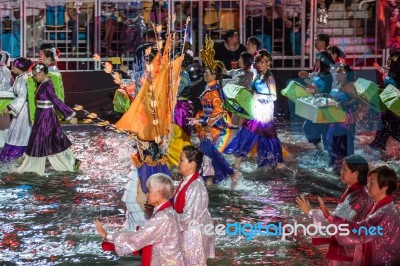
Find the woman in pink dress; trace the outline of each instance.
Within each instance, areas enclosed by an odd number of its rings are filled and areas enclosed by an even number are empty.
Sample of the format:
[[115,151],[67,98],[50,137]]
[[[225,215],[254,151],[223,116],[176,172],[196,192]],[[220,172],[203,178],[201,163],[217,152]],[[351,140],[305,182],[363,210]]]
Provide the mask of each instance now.
[[183,178],[175,192],[173,199],[173,207],[178,214],[178,219],[182,236],[182,248],[186,265],[206,265],[207,259],[215,256],[215,235],[206,235],[202,229],[197,229],[196,226],[200,224],[204,226],[208,225],[212,225],[211,217],[208,208],[209,199],[207,190],[202,177],[198,174],[202,165],[203,159],[203,153],[194,146],[188,145],[183,148],[180,157],[178,169]]
[[396,207],[393,202],[394,194],[397,188],[398,177],[395,171],[387,166],[380,166],[369,172],[367,187],[368,192],[373,202],[363,220],[358,222],[352,222],[336,215],[330,214],[327,210],[322,199],[320,199],[320,207],[327,219],[334,224],[349,224],[350,235],[346,236],[337,235],[336,239],[340,245],[355,245],[356,247],[352,265],[400,265],[400,218]]

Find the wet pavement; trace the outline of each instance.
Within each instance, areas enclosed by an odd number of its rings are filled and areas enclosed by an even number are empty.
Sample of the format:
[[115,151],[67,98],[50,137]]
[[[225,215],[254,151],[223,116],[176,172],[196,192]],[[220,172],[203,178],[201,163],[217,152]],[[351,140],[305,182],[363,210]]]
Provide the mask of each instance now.
[[[93,219],[99,218],[110,232],[119,230],[123,224],[125,207],[121,199],[131,163],[129,157],[134,143],[125,136],[89,125],[63,127],[73,144],[72,148],[77,158],[83,162],[79,173],[57,173],[50,171],[43,177],[27,174],[17,174],[11,172],[19,163],[0,165],[0,265],[140,265],[140,258],[131,256],[119,257],[112,253],[102,251],[100,245],[101,241],[92,224]],[[300,195],[307,196],[314,207],[318,207],[317,196],[323,197],[329,206],[333,207],[344,188],[337,174],[327,165],[328,157],[325,151],[316,150],[306,142],[302,133],[288,133],[289,129],[281,128],[279,136],[284,146],[290,154],[285,160],[287,166],[283,169],[257,169],[252,159],[243,163],[240,182],[235,190],[231,190],[229,182],[209,189],[210,201],[210,211],[215,224],[244,223],[254,224],[258,223],[280,225],[302,223],[307,225],[311,223],[311,219],[299,211],[294,202],[295,197]],[[301,234],[288,237],[283,241],[279,236],[257,236],[247,241],[245,236],[217,236],[216,258],[209,261],[208,265],[327,265],[324,255],[326,248],[312,246],[310,237]],[[372,150],[366,145],[372,141],[373,133],[363,132],[357,136],[356,153],[362,155],[375,166],[386,162],[400,173],[400,144],[393,140],[389,141],[387,154],[383,155],[378,151]],[[396,197],[396,205],[400,208],[399,197]],[[234,157],[226,157],[233,163]]]

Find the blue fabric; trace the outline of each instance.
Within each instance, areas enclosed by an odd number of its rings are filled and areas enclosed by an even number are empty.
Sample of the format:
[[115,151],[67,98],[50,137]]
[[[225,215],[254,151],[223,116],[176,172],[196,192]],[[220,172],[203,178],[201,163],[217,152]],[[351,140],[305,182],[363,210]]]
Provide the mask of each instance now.
[[237,133],[236,135],[227,146],[224,150],[225,155],[226,154],[233,154],[238,157],[247,157],[248,154],[256,143],[258,135],[255,133],[244,127],[242,127]]
[[344,101],[348,101],[350,98],[350,96],[346,93],[337,89],[333,89],[330,94],[335,100],[339,102]]
[[331,90],[332,90],[333,78],[332,74],[330,73],[321,73],[318,75],[313,77],[313,84],[316,86],[318,93],[325,93],[330,94]]
[[259,136],[258,138],[257,161],[258,167],[270,166],[274,166],[278,163],[283,163],[282,149],[281,147],[280,140],[277,138],[268,138]]
[[336,123],[330,125],[328,129],[326,137],[327,141],[328,152],[330,156],[330,165],[334,166],[335,165],[340,165],[343,159],[348,156],[354,155],[355,126],[355,124],[348,125],[344,125],[340,123]]
[[291,35],[291,46],[293,50],[293,54],[296,55],[300,55],[301,53],[301,32],[292,32]]
[[259,135],[252,131],[244,127],[242,127],[234,138],[227,146],[224,151],[225,154],[233,154],[239,157],[247,157],[248,154],[257,142],[257,161],[258,167],[270,166],[274,166],[278,163],[283,163],[282,148],[280,142],[278,138],[270,138]]
[[392,77],[386,76],[385,75],[383,82],[384,80],[384,83],[385,87],[390,84],[396,87],[397,88],[398,88],[397,83]]
[[141,184],[142,191],[145,193],[149,192],[148,191],[146,184],[147,181],[150,176],[157,173],[163,173],[169,176],[171,176],[170,172],[166,164],[161,165],[161,164],[156,165],[158,166],[150,166],[145,163],[144,163],[139,167],[138,172],[138,173]]
[[200,142],[200,149],[206,156],[210,157],[212,161],[212,165],[214,169],[215,176],[213,178],[213,183],[216,184],[227,178],[229,176],[233,174],[234,172],[233,168],[230,165],[226,160],[222,154],[220,153],[209,139],[205,139]]
[[1,38],[2,50],[9,52],[11,57],[16,58],[16,57],[20,57],[20,32],[14,32],[12,33],[5,33],[1,34]]
[[271,94],[270,90],[268,86],[264,81],[265,80],[261,80],[257,77],[259,77],[258,75],[251,85],[251,88],[260,94],[269,95]]
[[270,35],[256,35],[259,39],[263,45],[263,48],[267,50],[269,52],[273,51],[272,50],[272,40]]
[[19,146],[11,145],[6,143],[3,148],[0,154],[0,162],[7,163],[12,161],[22,156],[23,156],[24,153],[26,149],[26,146]]
[[65,7],[63,6],[56,6],[52,7],[48,6],[46,9],[46,25],[49,26],[64,26],[65,24]]
[[321,138],[325,147],[327,147],[326,138],[327,131],[330,124],[326,124],[314,123],[307,119],[304,123],[303,128],[304,132],[309,143],[317,144],[321,142]]
[[178,89],[178,97],[186,97],[189,95],[181,95],[184,94],[189,94],[186,91],[190,90],[190,87],[191,83],[189,74],[185,71],[184,71],[180,73],[180,81]]

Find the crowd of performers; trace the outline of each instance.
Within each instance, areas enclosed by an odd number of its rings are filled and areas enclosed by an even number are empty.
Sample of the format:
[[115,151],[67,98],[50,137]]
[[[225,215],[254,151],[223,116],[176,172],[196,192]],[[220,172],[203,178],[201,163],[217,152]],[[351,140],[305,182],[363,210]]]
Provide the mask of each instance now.
[[[227,71],[223,63],[215,59],[214,43],[207,36],[200,54],[204,70],[203,77],[205,87],[199,97],[201,111],[195,115],[191,100],[191,78],[188,68],[193,62],[193,53],[183,47],[175,54],[174,34],[168,35],[164,43],[155,32],[153,40],[138,48],[141,53],[140,66],[135,65],[134,70],[123,69],[132,76],[130,84],[122,84],[118,93],[129,102],[121,118],[113,127],[130,135],[137,142],[132,157],[132,167],[123,198],[127,207],[126,220],[122,232],[108,233],[99,221],[95,221],[95,227],[103,239],[103,249],[116,251],[120,255],[141,251],[143,265],[206,265],[207,259],[215,257],[215,237],[192,227],[212,225],[208,204],[209,200],[207,187],[230,178],[233,189],[238,181],[241,161],[252,153],[256,154],[258,167],[284,167],[285,152],[278,137],[274,120],[274,103],[278,96],[275,80],[271,70],[272,56],[268,51],[255,49],[261,45],[255,36],[248,39],[247,51],[240,54],[239,69]],[[400,219],[392,199],[397,187],[397,175],[390,167],[383,166],[370,170],[367,162],[361,157],[354,154],[355,125],[362,102],[354,86],[354,73],[348,64],[343,62],[344,53],[336,47],[329,47],[329,35],[319,34],[315,43],[318,53],[313,73],[299,72],[300,77],[310,79],[308,93],[331,97],[346,114],[344,123],[321,124],[306,120],[304,127],[306,138],[318,148],[323,144],[330,156],[330,163],[341,167],[340,177],[347,187],[334,212],[330,212],[320,198],[320,210],[312,209],[307,199],[300,197],[296,199],[297,205],[317,223],[350,224],[351,228],[379,226],[384,229],[384,235],[365,235],[335,236],[328,239],[314,239],[314,244],[330,244],[327,258],[337,262],[358,265],[395,265],[400,262]],[[42,61],[33,65],[27,58],[17,58],[13,63],[14,81],[7,66],[9,57],[5,51],[1,51],[1,90],[8,101],[2,112],[0,123],[3,144],[0,159],[4,164],[22,157],[22,163],[16,172],[34,172],[43,176],[47,157],[55,171],[78,171],[80,163],[69,149],[71,143],[61,129],[59,118],[64,118],[76,124],[75,112],[65,104],[61,76],[55,65],[57,54],[55,47],[43,45]],[[389,136],[399,140],[399,117],[388,109],[382,112],[382,125],[370,146],[384,150]],[[390,56],[385,82],[398,88],[400,81],[400,51],[395,51]],[[226,86],[250,95],[253,112],[244,114],[246,106],[227,98]],[[171,177],[170,169],[175,166],[182,178],[175,190]],[[222,154],[232,154],[237,158],[232,166]],[[191,135],[198,135],[199,143],[191,143]],[[230,140],[231,130],[239,127],[237,134]]]
[[[359,95],[355,87],[356,76],[353,70],[345,61],[345,53],[339,48],[335,46],[329,46],[329,35],[325,34],[319,34],[315,41],[315,47],[318,51],[313,71],[309,73],[305,71],[299,71],[299,77],[303,79],[311,79],[311,84],[307,85],[307,92],[317,96],[321,96],[333,99],[337,108],[345,111],[345,117],[344,121],[333,123],[315,123],[307,119],[303,126],[304,132],[308,142],[313,144],[319,149],[323,148],[329,153],[331,166],[338,168],[345,157],[354,154],[354,144],[356,132],[356,123],[365,116],[366,112],[372,108],[371,104]],[[375,138],[369,146],[384,153],[388,141],[390,137],[400,141],[399,115],[384,106],[382,109],[383,103],[378,103],[380,106],[380,122],[376,130]],[[400,55],[400,51],[396,50],[391,52],[385,68],[377,66],[382,72],[384,87],[390,84],[398,90],[400,82],[400,62],[398,59]]]
[[64,103],[64,92],[61,74],[56,65],[56,60],[59,52],[51,44],[43,43],[40,48],[41,61],[34,65],[29,59],[22,57],[15,59],[12,64],[12,71],[15,76],[15,81],[8,67],[10,63],[10,55],[5,51],[0,51],[1,61],[0,75],[1,79],[0,96],[1,109],[0,122],[0,144],[2,149],[0,155],[0,163],[5,164],[19,159],[22,164],[14,171],[19,173],[28,172],[44,175],[47,158],[55,171],[78,171],[81,162],[76,159],[69,148],[72,144],[62,130],[59,118],[63,118],[71,123],[76,123],[75,112]]

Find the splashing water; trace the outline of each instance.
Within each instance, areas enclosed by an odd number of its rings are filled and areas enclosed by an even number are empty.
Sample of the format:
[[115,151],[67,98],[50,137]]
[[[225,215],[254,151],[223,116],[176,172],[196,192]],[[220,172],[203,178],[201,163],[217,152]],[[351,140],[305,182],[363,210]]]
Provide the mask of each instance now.
[[[133,141],[125,136],[90,126],[70,126],[64,128],[73,145],[71,148],[78,159],[82,160],[80,173],[58,173],[50,170],[44,177],[28,174],[11,173],[20,162],[1,166],[0,173],[0,261],[12,263],[16,265],[44,265],[69,264],[140,265],[140,258],[131,256],[119,257],[113,253],[101,251],[101,241],[92,224],[94,219],[99,218],[109,232],[120,230],[124,221],[125,207],[121,199],[131,164],[129,157],[133,149]],[[281,141],[291,155],[285,159],[286,169],[256,169],[255,161],[251,158],[243,163],[241,181],[235,190],[231,190],[229,181],[209,189],[210,203],[209,208],[215,224],[242,223],[298,223],[311,224],[311,219],[301,213],[294,203],[295,197],[307,194],[313,207],[317,207],[317,196],[322,196],[329,207],[333,207],[344,188],[338,177],[327,165],[328,157],[326,152],[313,150],[302,135],[285,132],[279,134]],[[245,236],[235,237],[225,235],[216,237],[217,245],[216,258],[209,261],[209,265],[233,265],[244,264],[253,265],[274,264],[327,265],[324,255],[326,249],[312,246],[310,237],[300,234],[288,238],[284,241],[274,236],[256,236],[250,241],[245,240]],[[366,134],[357,137],[356,152],[376,164],[387,163],[399,172],[398,157],[393,156],[387,161],[379,152],[368,150],[367,145],[374,137]],[[387,146],[399,150],[399,144],[395,142]],[[234,157],[227,157],[233,163]]]

